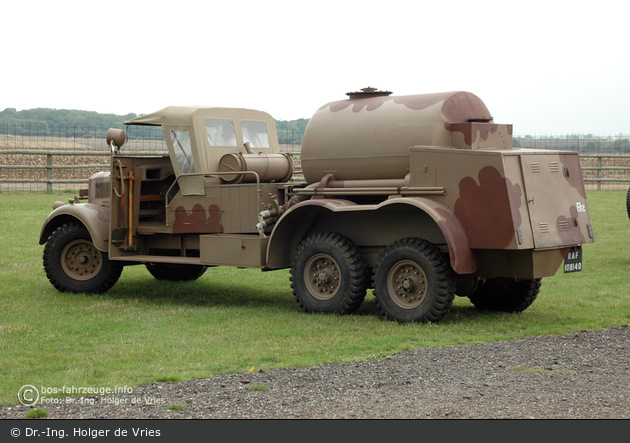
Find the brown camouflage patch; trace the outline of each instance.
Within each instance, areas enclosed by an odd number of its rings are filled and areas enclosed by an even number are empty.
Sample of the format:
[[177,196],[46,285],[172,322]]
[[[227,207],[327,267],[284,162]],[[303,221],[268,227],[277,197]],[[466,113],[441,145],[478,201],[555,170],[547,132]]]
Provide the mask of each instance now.
[[[521,195],[520,186],[509,183],[496,168],[489,166],[482,169],[479,173],[479,184],[471,177],[466,177],[459,182],[460,196],[454,206],[454,214],[461,222],[467,233],[471,248],[494,249],[504,249],[510,244],[515,234],[515,225],[512,219],[513,211],[510,204],[510,195]],[[520,225],[520,214],[518,221]],[[509,192],[508,187],[512,188]]]

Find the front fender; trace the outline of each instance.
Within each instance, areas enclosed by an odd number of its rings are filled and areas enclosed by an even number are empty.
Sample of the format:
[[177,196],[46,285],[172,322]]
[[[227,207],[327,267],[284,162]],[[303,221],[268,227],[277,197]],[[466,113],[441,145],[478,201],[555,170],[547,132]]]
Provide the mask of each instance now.
[[90,234],[95,247],[102,251],[108,252],[109,224],[110,211],[108,207],[101,206],[89,203],[82,204],[81,203],[63,205],[58,207],[51,212],[45,220],[40,232],[39,244],[45,244],[48,238],[57,228],[65,223],[77,221],[81,223],[86,227]]

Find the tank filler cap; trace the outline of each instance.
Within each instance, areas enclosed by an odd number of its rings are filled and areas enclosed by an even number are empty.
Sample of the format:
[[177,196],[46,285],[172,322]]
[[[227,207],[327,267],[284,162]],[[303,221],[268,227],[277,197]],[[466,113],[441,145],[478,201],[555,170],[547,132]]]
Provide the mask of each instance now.
[[346,93],[350,100],[354,99],[374,97],[381,96],[388,96],[393,93],[390,91],[385,91],[377,90],[377,88],[370,87],[366,87],[361,89],[361,91],[351,92]]

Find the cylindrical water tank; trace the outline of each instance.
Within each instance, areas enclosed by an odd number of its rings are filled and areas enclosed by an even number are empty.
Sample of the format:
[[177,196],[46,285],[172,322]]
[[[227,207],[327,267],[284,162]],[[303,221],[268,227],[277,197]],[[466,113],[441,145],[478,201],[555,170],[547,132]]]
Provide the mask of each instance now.
[[308,183],[318,182],[325,174],[331,174],[339,180],[403,179],[409,171],[409,147],[416,145],[446,147],[450,145],[450,123],[462,123],[472,121],[492,121],[489,110],[476,95],[466,92],[450,92],[421,95],[391,96],[389,92],[376,91],[370,87],[360,92],[348,93],[349,99],[326,104],[313,115],[306,127],[302,143],[301,158],[304,175]]
[[255,172],[258,175],[260,182],[286,182],[292,177],[294,169],[293,159],[288,155],[282,154],[265,154],[263,153],[255,154],[230,153],[221,157],[219,164],[219,173],[231,172],[231,174],[223,174],[220,178],[229,183],[247,183],[256,182],[256,176],[250,173],[238,174],[232,174],[232,172],[251,171]]

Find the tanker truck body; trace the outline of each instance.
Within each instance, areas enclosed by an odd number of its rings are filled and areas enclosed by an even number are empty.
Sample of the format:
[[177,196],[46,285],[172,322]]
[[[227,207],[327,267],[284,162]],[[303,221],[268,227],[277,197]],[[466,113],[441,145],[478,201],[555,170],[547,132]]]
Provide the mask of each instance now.
[[564,261],[564,273],[582,270],[582,245],[594,241],[578,153],[513,148],[512,125],[495,123],[483,101],[466,91],[398,97],[369,87],[320,108],[309,121],[303,138],[301,160],[305,183],[293,183],[293,158],[280,152],[273,118],[264,112],[242,109],[191,107],[171,107],[130,121],[125,124],[161,126],[170,155],[161,157],[144,157],[121,153],[126,134],[119,130],[110,130],[108,142],[112,147],[111,171],[91,177],[87,204],[74,199],[68,204],[56,202],[39,235],[44,248],[44,266],[50,282],[62,291],[103,292],[115,284],[124,265],[144,264],[155,278],[166,280],[194,280],[212,266],[254,267],[266,271],[289,268],[294,298],[306,312],[350,314],[356,311],[371,288],[383,317],[400,322],[438,322],[448,313],[455,295],[468,297],[478,309],[519,312],[530,306],[539,294],[542,278],[555,275]]

